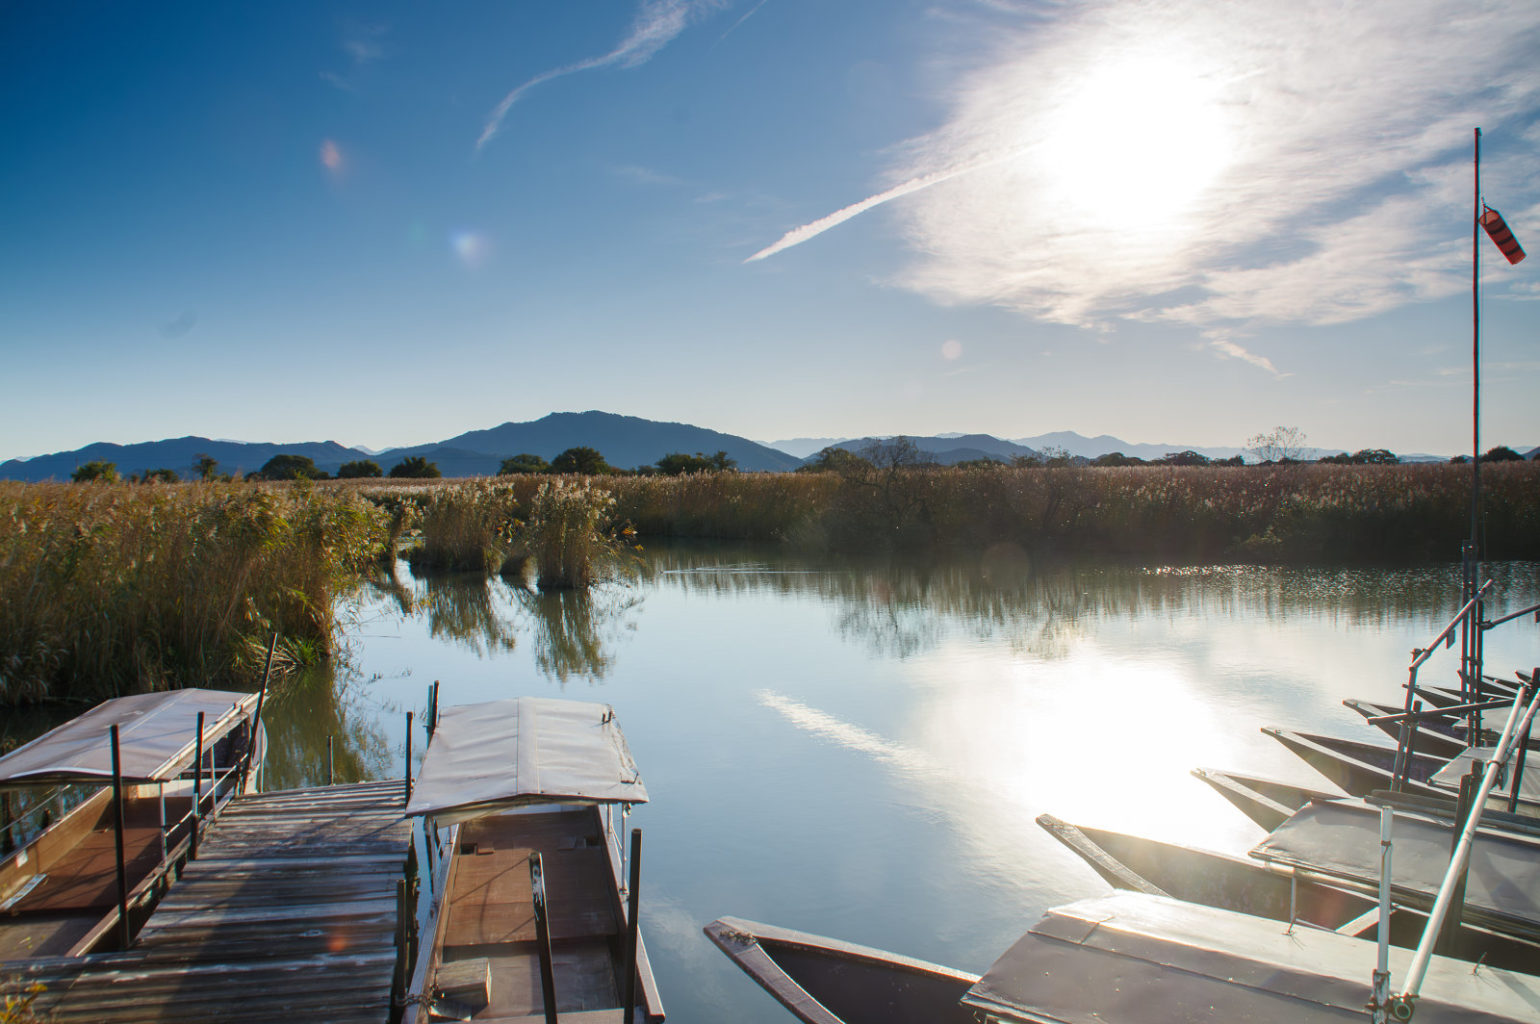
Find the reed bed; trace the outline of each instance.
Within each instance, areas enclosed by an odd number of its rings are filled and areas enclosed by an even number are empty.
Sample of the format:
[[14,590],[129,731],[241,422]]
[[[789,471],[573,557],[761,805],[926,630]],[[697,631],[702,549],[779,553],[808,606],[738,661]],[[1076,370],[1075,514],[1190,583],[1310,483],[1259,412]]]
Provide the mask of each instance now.
[[[585,587],[637,534],[782,542],[793,548],[836,550],[954,549],[983,551],[1003,544],[1033,554],[1108,555],[1150,562],[1412,563],[1453,560],[1469,531],[1469,465],[1337,466],[1307,464],[1265,467],[910,467],[807,474],[700,473],[679,477],[521,477],[479,481],[258,484],[0,484],[0,706],[51,700],[91,700],[146,688],[248,682],[258,673],[268,637],[277,632],[286,661],[316,661],[333,649],[334,597],[392,559],[397,536],[420,533],[414,565],[510,573],[531,558],[541,587]],[[1540,463],[1483,466],[1482,555],[1490,559],[1540,559]]]
[[371,563],[385,541],[386,516],[376,505],[351,494],[325,492],[305,486],[195,484],[167,486],[116,484],[4,484],[0,484],[0,585],[7,599],[0,603],[0,704],[93,700],[143,689],[250,682],[259,674],[268,638],[276,632],[285,661],[313,661],[329,653],[333,644],[333,597]]

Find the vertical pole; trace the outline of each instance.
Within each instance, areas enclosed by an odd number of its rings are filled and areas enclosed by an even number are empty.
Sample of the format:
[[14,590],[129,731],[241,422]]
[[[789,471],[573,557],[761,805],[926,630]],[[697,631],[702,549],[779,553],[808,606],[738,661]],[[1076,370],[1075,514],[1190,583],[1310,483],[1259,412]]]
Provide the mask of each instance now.
[[258,730],[261,723],[261,718],[269,683],[270,675],[278,638],[276,631],[272,637],[268,648],[257,706],[251,724],[246,763],[242,774],[239,792],[245,792],[248,783],[252,760],[255,756]]
[[159,814],[161,860],[164,862],[167,856],[167,827],[164,781],[157,782]]
[[532,852],[530,856],[530,866],[532,897],[536,926],[537,945],[539,956],[545,1024],[557,1024],[557,999],[555,986],[546,894],[542,860],[539,852]]
[[[1532,720],[1525,722],[1518,745],[1514,768],[1511,775],[1512,787],[1508,802],[1508,813],[1516,813],[1522,786],[1526,757],[1531,735]],[[1535,689],[1540,686],[1540,666],[1533,670],[1530,683],[1519,688],[1523,699],[1526,703],[1533,699]]]
[[1480,191],[1480,169],[1481,129],[1477,126],[1474,130],[1474,176],[1472,242],[1472,326],[1473,394],[1472,425],[1473,481],[1470,540],[1473,547],[1479,543],[1480,456],[1479,414],[1480,384],[1479,338],[1479,246],[1481,206]]
[[432,685],[430,691],[429,719],[428,724],[428,734],[430,742],[435,732],[439,716],[439,694],[440,682],[436,679]]
[[1388,1020],[1390,975],[1388,966],[1389,920],[1391,912],[1392,856],[1392,836],[1393,808],[1385,803],[1380,810],[1381,871],[1379,885],[1379,921],[1377,931],[1377,954],[1376,967],[1372,975],[1372,997],[1370,1006],[1374,1024],[1385,1024]]
[[405,767],[404,778],[404,803],[409,805],[412,788],[412,732],[413,712],[407,711],[406,715]]
[[202,812],[201,806],[203,743],[205,714],[200,711],[197,716],[196,750],[194,768],[194,798],[192,806],[190,859],[196,859],[198,855]]
[[631,831],[631,857],[629,878],[626,971],[624,990],[623,1021],[628,1024],[632,1021],[636,998],[637,967],[639,940],[639,901],[642,831],[638,828]]
[[125,826],[123,796],[123,783],[120,756],[119,727],[114,723],[110,728],[110,736],[113,776],[115,836],[116,844],[116,871],[118,891],[118,919],[120,949],[127,950],[131,940],[127,904],[127,887],[125,845]]
[[326,770],[327,785],[330,786],[334,784],[334,737],[328,734],[327,741]]

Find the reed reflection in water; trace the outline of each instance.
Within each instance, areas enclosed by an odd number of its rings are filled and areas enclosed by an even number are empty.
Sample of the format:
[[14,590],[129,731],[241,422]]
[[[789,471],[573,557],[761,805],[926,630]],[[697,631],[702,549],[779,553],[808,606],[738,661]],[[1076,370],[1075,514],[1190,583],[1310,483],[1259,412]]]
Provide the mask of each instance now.
[[[1104,891],[1102,883],[1032,822],[1040,814],[1238,853],[1252,846],[1259,831],[1188,772],[1201,765],[1326,785],[1258,728],[1269,724],[1374,739],[1343,697],[1398,701],[1411,647],[1428,639],[1456,609],[1458,580],[1452,565],[1406,571],[1037,564],[1009,548],[951,561],[801,559],[770,549],[698,545],[653,547],[636,577],[583,592],[541,594],[498,577],[401,577],[353,596],[341,710],[311,716],[358,732],[382,774],[399,775],[405,710],[424,708],[427,685],[439,678],[445,703],[461,704],[531,693],[612,702],[655,799],[632,820],[647,830],[648,943],[673,1021],[782,1021],[785,1015],[701,938],[699,925],[723,913],[758,918],[980,971],[1048,906]],[[1488,666],[1504,675],[1538,661],[1532,622],[1490,636]],[[1540,566],[1497,565],[1493,614],[1540,600]],[[318,741],[279,734],[274,758],[314,759]],[[1452,680],[1455,652],[1442,652],[1425,678]]]

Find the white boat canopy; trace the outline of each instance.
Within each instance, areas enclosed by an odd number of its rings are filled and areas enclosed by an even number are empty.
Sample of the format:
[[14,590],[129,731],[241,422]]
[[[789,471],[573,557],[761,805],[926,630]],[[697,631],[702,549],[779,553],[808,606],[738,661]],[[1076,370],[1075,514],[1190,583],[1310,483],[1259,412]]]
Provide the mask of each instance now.
[[449,708],[441,713],[406,811],[406,816],[431,816],[446,824],[524,805],[543,803],[643,803],[649,798],[610,705],[600,703],[525,697]]
[[198,713],[203,712],[205,748],[251,714],[259,698],[257,693],[190,688],[125,696],[107,700],[82,715],[47,732],[0,759],[0,784],[93,783],[113,778],[110,727],[118,725],[122,778],[129,782],[157,782],[176,777],[196,756]]

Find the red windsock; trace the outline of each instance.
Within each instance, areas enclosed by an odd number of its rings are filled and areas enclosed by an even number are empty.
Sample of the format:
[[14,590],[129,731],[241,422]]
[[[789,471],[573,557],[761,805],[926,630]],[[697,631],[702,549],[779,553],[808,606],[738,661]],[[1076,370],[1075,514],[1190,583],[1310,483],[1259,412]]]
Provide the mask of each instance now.
[[1498,211],[1489,207],[1485,207],[1479,221],[1493,241],[1511,264],[1516,264],[1523,260],[1526,254]]

